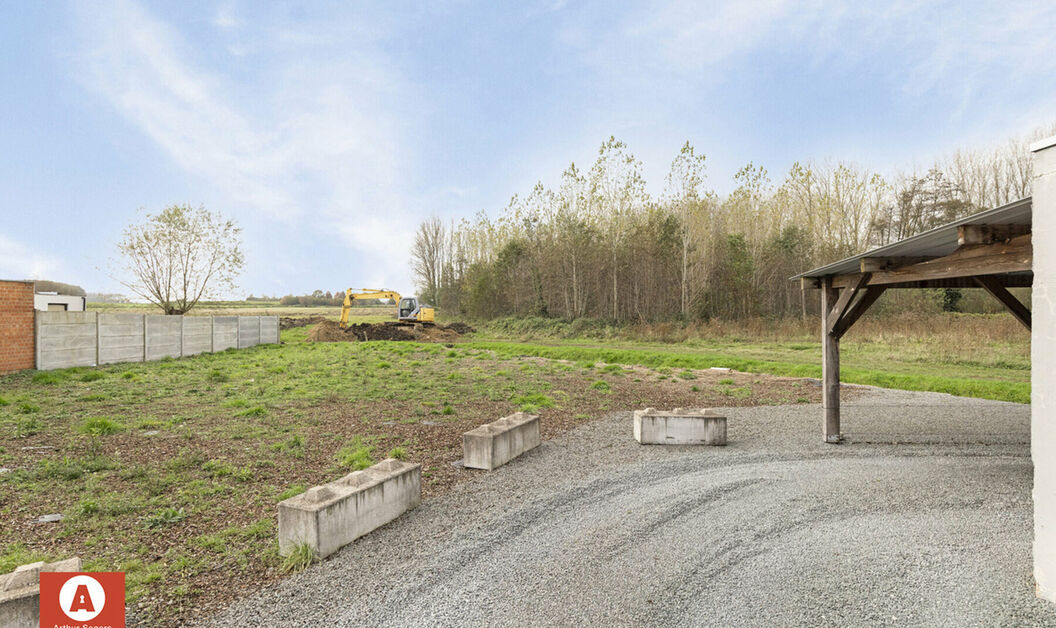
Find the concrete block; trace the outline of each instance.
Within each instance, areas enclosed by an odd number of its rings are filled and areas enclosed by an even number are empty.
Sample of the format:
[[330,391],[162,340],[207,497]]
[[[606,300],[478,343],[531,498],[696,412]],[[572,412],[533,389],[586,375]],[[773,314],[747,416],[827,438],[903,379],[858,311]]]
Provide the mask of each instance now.
[[189,356],[212,351],[212,317],[183,316],[182,321],[182,340],[181,355]]
[[95,366],[97,359],[97,312],[74,312],[50,311],[36,313],[35,321],[37,370],[47,370],[80,366]]
[[146,315],[145,320],[145,360],[156,360],[166,357],[180,357],[182,350],[182,316],[154,315]]
[[419,505],[421,501],[421,465],[387,459],[367,469],[355,472],[333,482],[315,487],[279,503],[279,547],[281,555],[288,555],[298,544],[307,543],[320,558],[331,554],[352,541],[395,519],[403,513]]
[[677,408],[672,411],[659,411],[652,408],[634,411],[634,438],[641,444],[694,445],[725,445],[727,437],[727,418],[707,409],[689,409]]
[[218,352],[230,348],[234,348],[238,347],[239,324],[239,317],[235,316],[215,316],[213,319],[213,351]]
[[260,343],[265,344],[276,344],[280,342],[280,322],[278,316],[260,316]]
[[490,470],[496,468],[537,446],[541,443],[539,416],[519,412],[463,433],[464,467]]
[[98,365],[125,362],[141,362],[144,358],[144,324],[145,316],[141,314],[110,314],[100,313],[97,318],[98,328]]
[[258,316],[240,316],[238,319],[238,348],[248,348],[256,345],[260,343],[260,321]]
[[41,572],[81,572],[81,560],[75,557],[70,559],[53,563],[39,562],[21,566],[11,573],[0,575],[0,628],[36,628],[39,624],[40,591],[39,586]]

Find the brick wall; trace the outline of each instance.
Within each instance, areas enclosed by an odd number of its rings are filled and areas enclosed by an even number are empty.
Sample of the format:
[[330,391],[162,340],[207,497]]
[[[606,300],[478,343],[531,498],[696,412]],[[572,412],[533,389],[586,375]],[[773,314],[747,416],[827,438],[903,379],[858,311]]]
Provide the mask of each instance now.
[[8,281],[0,280],[0,374],[23,369],[34,368],[35,364],[34,325],[34,287],[32,282]]

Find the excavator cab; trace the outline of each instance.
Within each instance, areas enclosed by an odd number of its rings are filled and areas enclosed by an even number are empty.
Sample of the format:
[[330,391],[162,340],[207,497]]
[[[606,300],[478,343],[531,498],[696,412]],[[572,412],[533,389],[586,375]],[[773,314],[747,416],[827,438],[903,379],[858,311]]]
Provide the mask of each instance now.
[[405,297],[400,300],[398,304],[398,320],[403,321],[429,323],[435,322],[435,311],[433,307],[429,305],[419,304],[416,297]]

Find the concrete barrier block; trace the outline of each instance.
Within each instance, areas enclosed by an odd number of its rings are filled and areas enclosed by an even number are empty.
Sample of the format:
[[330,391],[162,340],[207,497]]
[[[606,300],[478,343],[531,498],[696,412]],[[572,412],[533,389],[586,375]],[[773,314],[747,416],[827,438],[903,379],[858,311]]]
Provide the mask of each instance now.
[[166,357],[180,357],[182,350],[182,316],[154,315],[147,315],[145,319],[145,360],[156,360]]
[[248,348],[256,345],[260,343],[260,317],[256,316],[240,316],[238,319],[238,348]]
[[358,538],[395,519],[403,513],[419,505],[421,501],[421,465],[387,459],[365,470],[354,472],[336,481],[315,487],[279,503],[279,547],[281,555],[288,555],[298,544],[307,543],[321,559]]
[[463,433],[464,467],[491,470],[504,464],[535,447],[541,443],[539,416],[519,412]]
[[278,316],[260,316],[260,343],[265,344],[276,344],[280,342],[280,322]]
[[81,562],[78,557],[52,563],[39,562],[20,566],[11,573],[0,575],[0,628],[36,628],[39,624],[40,591],[39,586],[41,572],[81,572]]
[[216,352],[238,347],[239,323],[239,317],[235,316],[215,316],[213,319],[213,351]]
[[97,318],[98,326],[98,365],[126,362],[141,362],[144,358],[144,326],[145,316],[141,314],[110,314],[100,313]]
[[212,317],[183,316],[182,321],[182,340],[181,355],[189,356],[212,351]]
[[47,370],[80,366],[95,366],[97,361],[97,312],[55,312],[36,312],[35,322],[36,344],[36,364],[38,370]]
[[727,436],[727,418],[707,409],[692,409],[676,408],[671,411],[659,411],[652,408],[634,411],[634,438],[642,444],[695,445],[725,445]]

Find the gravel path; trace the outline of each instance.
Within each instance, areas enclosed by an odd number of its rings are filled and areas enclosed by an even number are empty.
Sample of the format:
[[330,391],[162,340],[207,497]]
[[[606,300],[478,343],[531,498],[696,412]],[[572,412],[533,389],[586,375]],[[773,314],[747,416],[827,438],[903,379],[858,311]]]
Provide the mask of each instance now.
[[871,389],[844,410],[855,444],[828,447],[820,442],[821,412],[817,405],[728,409],[730,443],[726,448],[644,447],[632,441],[630,413],[615,413],[547,443],[505,467],[462,485],[349,546],[326,561],[238,603],[213,620],[214,625],[610,625],[1056,625],[1056,609],[1034,599],[1030,571],[1032,527],[1030,493],[1029,406],[958,398],[945,395]]

